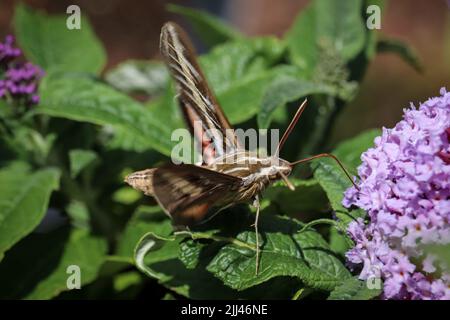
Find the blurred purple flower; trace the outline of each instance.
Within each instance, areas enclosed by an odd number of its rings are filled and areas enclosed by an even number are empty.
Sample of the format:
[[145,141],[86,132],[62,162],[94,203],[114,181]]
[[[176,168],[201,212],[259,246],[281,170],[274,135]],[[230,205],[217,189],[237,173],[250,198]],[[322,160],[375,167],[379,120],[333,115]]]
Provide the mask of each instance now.
[[443,88],[439,97],[432,98],[420,105],[419,109],[412,107],[404,110],[404,118],[392,129],[383,128],[382,136],[375,138],[375,147],[368,150],[361,156],[363,163],[358,169],[360,179],[358,191],[353,187],[346,191],[343,203],[345,207],[356,206],[367,210],[369,220],[367,224],[361,219],[352,222],[347,231],[355,242],[355,246],[346,255],[350,266],[363,265],[363,270],[359,277],[364,280],[379,275],[384,282],[383,297],[387,299],[450,299],[450,277],[447,266],[443,266],[441,261],[425,250],[424,246],[436,244],[450,245],[450,93]]
[[13,47],[14,39],[12,36],[7,36],[4,43],[0,43],[0,65],[1,69],[5,70],[3,76],[0,77],[0,98],[5,98],[9,96],[16,100],[24,101],[27,104],[37,104],[39,101],[39,97],[37,93],[38,85],[40,79],[44,74],[43,70],[29,62],[21,63],[13,61],[21,54],[21,50]]
[[8,63],[16,58],[21,55],[21,50],[13,47],[14,40],[14,36],[8,35],[5,39],[5,43],[0,43],[0,66],[3,67],[7,66]]

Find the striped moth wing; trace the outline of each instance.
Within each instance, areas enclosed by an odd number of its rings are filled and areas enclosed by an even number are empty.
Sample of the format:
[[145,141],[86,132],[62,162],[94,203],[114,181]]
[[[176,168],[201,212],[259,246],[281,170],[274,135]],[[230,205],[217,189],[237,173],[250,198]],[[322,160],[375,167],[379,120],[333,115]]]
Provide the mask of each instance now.
[[234,197],[242,182],[241,178],[235,177],[194,165],[186,164],[176,165],[168,164],[155,170],[153,176],[153,188],[155,199],[168,215],[172,218],[174,225],[192,225],[201,221],[216,209],[230,202]]
[[188,127],[202,151],[203,159],[203,164],[211,164],[216,157],[222,156],[226,153],[235,151],[240,148],[237,139],[228,120],[223,112],[207,82],[206,78],[198,64],[193,46],[189,39],[181,27],[172,22],[168,22],[162,27],[160,42],[160,50],[175,82],[177,91],[178,101]]

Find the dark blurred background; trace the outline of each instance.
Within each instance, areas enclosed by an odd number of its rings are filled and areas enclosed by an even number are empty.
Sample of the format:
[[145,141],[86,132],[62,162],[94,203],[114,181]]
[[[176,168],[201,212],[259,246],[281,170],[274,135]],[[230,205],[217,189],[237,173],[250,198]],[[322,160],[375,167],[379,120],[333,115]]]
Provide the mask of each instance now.
[[[397,56],[388,54],[378,55],[369,68],[358,96],[345,111],[340,114],[331,139],[335,142],[354,135],[367,128],[386,126],[391,128],[401,117],[402,109],[409,106],[410,102],[417,103],[437,94],[444,85],[450,91],[450,0],[391,0],[384,9],[381,32],[384,36],[402,39],[414,47],[422,60],[425,73],[419,74]],[[154,0],[150,1],[142,0],[127,1],[119,0],[30,0],[25,2],[36,8],[41,8],[50,13],[65,13],[67,6],[71,4],[78,4],[81,8],[82,14],[88,15],[98,35],[106,48],[109,57],[108,68],[126,59],[139,59],[158,58],[159,31],[163,23],[168,20],[176,20],[184,26],[189,27],[180,18],[165,11],[165,5],[170,2],[203,9],[209,12],[220,16],[246,35],[257,35],[274,34],[280,36],[287,30],[298,13],[309,2],[305,0],[226,0],[218,1],[200,0],[178,1]],[[0,37],[13,32],[11,24],[14,6],[19,1],[9,0],[0,0]]]

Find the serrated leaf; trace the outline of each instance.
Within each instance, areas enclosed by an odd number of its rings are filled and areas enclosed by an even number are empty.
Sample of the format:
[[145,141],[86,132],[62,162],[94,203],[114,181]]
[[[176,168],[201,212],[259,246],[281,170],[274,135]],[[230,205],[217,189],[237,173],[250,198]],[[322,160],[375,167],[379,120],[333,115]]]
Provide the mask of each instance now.
[[[316,232],[310,229],[298,232],[303,226],[294,219],[274,217],[263,217],[260,225],[261,235],[264,242],[261,248],[261,253],[259,273],[255,276],[255,250],[250,249],[233,244],[225,245],[208,265],[207,269],[212,272],[227,285],[237,290],[243,290],[262,283],[274,277],[285,276],[297,277],[308,287],[326,290],[331,290],[343,280],[349,277],[350,273],[330,250],[325,240]],[[245,243],[255,245],[255,235],[253,231],[245,231],[238,234],[236,238]]]
[[178,294],[195,299],[206,299],[229,298],[234,296],[234,291],[221,284],[219,280],[215,279],[212,275],[204,271],[204,267],[199,266],[195,269],[187,270],[178,258],[178,244],[180,240],[173,237],[165,237],[149,232],[139,241],[135,251],[135,256],[136,266],[147,275],[158,280],[162,284]]
[[128,60],[118,65],[106,73],[105,78],[106,81],[115,88],[127,93],[142,93],[150,95],[157,95],[163,93],[164,89],[167,85],[169,80],[169,74],[167,69],[162,62],[150,61]]
[[423,72],[423,66],[421,61],[416,51],[410,46],[406,43],[400,40],[396,39],[381,39],[377,42],[377,46],[376,48],[377,52],[382,53],[395,53],[418,72]]
[[41,85],[41,104],[37,112],[52,116],[64,118],[117,128],[127,131],[129,135],[133,136],[136,142],[170,156],[173,144],[170,140],[171,130],[157,119],[141,104],[127,96],[103,84],[81,77],[70,77],[60,78],[55,76],[46,78]]
[[0,265],[0,296],[4,299],[49,299],[56,296],[61,292],[68,290],[67,285],[68,276],[67,268],[72,265],[79,266],[81,273],[81,285],[87,284],[95,279],[105,257],[107,247],[106,240],[89,235],[86,231],[66,228],[62,228],[47,234],[33,234],[23,240],[6,254],[5,260]]
[[96,160],[98,156],[97,155],[94,151],[88,150],[78,149],[74,149],[69,151],[70,171],[71,176],[72,178],[76,178],[81,171],[88,166],[95,160]]
[[[156,225],[148,229],[149,233],[142,237],[137,246],[135,259],[138,267],[146,274],[158,280],[160,284],[181,295],[195,299],[214,299],[259,298],[290,298],[301,284],[300,280],[287,277],[278,277],[271,279],[260,285],[238,292],[223,284],[207,270],[207,264],[215,257],[217,250],[226,243],[214,241],[209,237],[213,237],[219,231],[215,229],[218,225],[222,225],[222,218],[207,226],[203,225],[206,229],[202,232],[183,232],[171,236],[166,234],[157,235],[159,229]],[[249,223],[248,219],[235,220],[237,216],[228,217],[231,221],[221,229],[235,229],[234,223],[248,227]],[[179,245],[184,243],[188,245]]]
[[[333,159],[321,158],[313,162],[312,167],[314,170],[314,177],[320,184],[325,191],[330,201],[332,207],[335,211],[337,217],[345,223],[352,221],[355,217],[361,217],[365,215],[362,210],[354,210],[350,212],[342,206],[342,201],[345,191],[351,186],[351,182]],[[361,161],[360,158],[362,153],[373,145],[374,138],[380,134],[380,130],[370,130],[356,137],[346,141],[337,146],[333,153],[343,164],[352,175],[356,174],[356,170]]]
[[24,5],[20,5],[16,7],[14,19],[14,24],[18,41],[28,59],[35,63],[47,71],[51,69],[79,72],[87,72],[97,74],[101,71],[106,61],[106,56],[105,51],[93,32],[89,23],[82,14],[81,23],[81,29],[69,30],[66,25],[67,15],[50,16],[32,9]]
[[369,289],[367,286],[367,282],[359,280],[353,277],[345,280],[330,293],[328,300],[369,300],[377,297],[381,294],[382,290],[380,289]]
[[40,222],[43,218],[47,210],[51,192],[59,188],[59,171],[55,169],[43,169],[32,173],[28,165],[18,163],[0,170],[0,260],[4,253],[20,240],[32,231]]
[[211,47],[229,41],[239,39],[243,37],[240,33],[235,30],[230,26],[218,18],[204,11],[190,8],[173,4],[169,4],[167,7],[168,11],[182,15],[191,23],[193,27],[205,44]]
[[197,243],[192,239],[185,239],[187,240],[180,242],[179,258],[183,263],[187,269],[194,269],[198,265],[202,251],[205,248],[206,244]]

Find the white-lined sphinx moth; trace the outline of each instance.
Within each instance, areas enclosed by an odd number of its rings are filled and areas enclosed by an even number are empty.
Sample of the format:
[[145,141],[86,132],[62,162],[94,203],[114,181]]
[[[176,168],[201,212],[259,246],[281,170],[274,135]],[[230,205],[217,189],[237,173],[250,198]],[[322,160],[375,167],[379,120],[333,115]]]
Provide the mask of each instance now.
[[201,134],[194,137],[203,150],[203,163],[198,165],[188,164],[168,164],[161,167],[135,172],[126,177],[125,181],[133,187],[144,192],[146,195],[153,196],[161,207],[172,219],[175,225],[189,225],[203,220],[210,213],[235,204],[245,202],[252,202],[256,209],[255,229],[256,237],[256,270],[258,270],[259,254],[259,243],[258,222],[261,194],[266,187],[277,180],[284,180],[290,189],[294,189],[288,178],[294,165],[321,157],[333,157],[351,181],[350,176],[336,157],[330,154],[321,154],[291,163],[278,157],[278,153],[304,110],[306,101],[300,106],[279,143],[274,156],[260,157],[255,153],[247,151],[242,147],[234,134],[229,134],[232,128],[208,85],[207,81],[197,62],[193,47],[182,29],[173,22],[168,22],[161,29],[160,50],[176,84],[178,101],[187,124],[192,134],[200,132],[194,129],[195,123],[201,123],[202,133],[207,133],[207,139]]

